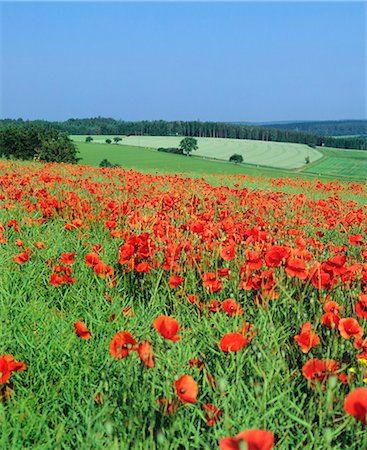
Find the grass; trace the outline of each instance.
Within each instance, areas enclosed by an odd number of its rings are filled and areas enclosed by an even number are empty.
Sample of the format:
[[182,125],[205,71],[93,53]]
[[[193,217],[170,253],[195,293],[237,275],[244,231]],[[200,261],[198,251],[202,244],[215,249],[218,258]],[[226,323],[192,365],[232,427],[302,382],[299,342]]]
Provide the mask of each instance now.
[[[239,188],[210,186],[205,180],[192,180],[174,175],[141,174],[118,168],[110,170],[87,167],[0,161],[0,180],[2,188],[0,203],[0,355],[10,354],[27,365],[27,370],[11,374],[11,379],[0,387],[12,392],[10,398],[0,401],[0,449],[160,449],[164,450],[217,449],[219,440],[251,428],[267,429],[275,435],[277,449],[367,449],[367,436],[364,426],[344,411],[343,404],[348,393],[363,385],[364,367],[357,361],[353,338],[345,340],[337,329],[328,329],[322,322],[326,295],[343,306],[341,317],[354,317],[367,332],[366,321],[356,316],[355,305],[366,286],[367,278],[361,273],[366,239],[367,222],[358,205],[335,196],[350,185],[310,182],[309,191],[323,190],[334,200],[320,202],[305,195],[305,182],[301,180],[273,180],[291,184],[298,194],[282,194],[275,185],[271,193],[259,179],[260,189],[253,190],[244,178]],[[119,361],[110,354],[110,343],[116,333],[123,330],[130,332],[138,342],[150,341],[155,357],[154,368],[146,367],[135,350]],[[285,260],[275,267],[266,262],[266,255],[275,243],[306,262],[307,278],[291,276],[285,271],[289,264]],[[303,365],[312,358],[335,359],[341,367],[321,384],[314,380],[313,388],[302,372]],[[329,268],[333,283],[321,290],[313,282],[312,268],[336,255],[346,255],[343,276]],[[241,330],[245,322],[251,322],[257,334],[237,352],[223,352],[218,343],[224,335]],[[152,325],[159,315],[173,316],[180,324],[180,341],[174,342],[163,338]],[[182,404],[173,383],[184,374],[190,375],[198,385],[197,403]],[[68,265],[75,280],[57,286],[50,284],[51,276],[62,262],[64,252],[75,252],[73,264]],[[294,338],[308,320],[322,342],[304,354]],[[85,256],[98,251],[101,261],[112,268],[115,276],[99,276],[97,269],[86,264]],[[211,403],[223,412],[214,426],[208,426],[203,407]],[[77,336],[72,325],[83,320],[92,334],[88,341]],[[243,314],[230,315],[221,304],[230,297],[243,309]],[[202,274],[210,272],[221,282],[212,292],[204,286]],[[177,408],[168,416],[156,401],[163,397],[177,402]],[[133,251],[129,263],[122,261],[121,248],[129,238]],[[249,251],[257,252],[263,267],[251,268]],[[221,250],[232,242],[236,251],[231,258],[223,258]],[[351,245],[348,237],[359,233],[363,235],[364,245]],[[176,288],[169,285],[171,275],[180,275],[184,280]],[[30,259],[22,264],[15,262],[14,256],[26,252]],[[149,273],[136,271],[137,264],[144,261],[150,266]],[[199,303],[187,301],[190,294],[198,295]],[[338,377],[346,374],[349,384],[342,384]],[[219,269],[229,269],[228,276],[219,275]],[[193,363],[193,358],[204,364],[199,367]],[[45,248],[34,245],[41,241]]]
[[325,175],[336,178],[361,179],[367,179],[367,151],[349,150],[341,150],[333,148],[322,148],[325,157],[320,161],[315,162],[303,170],[304,173],[312,173],[323,176]]
[[[235,153],[243,155],[245,161],[249,164],[267,166],[280,169],[293,169],[301,167],[305,164],[305,158],[308,156],[312,162],[322,157],[322,154],[317,150],[302,144],[258,141],[254,140],[214,138],[201,138],[197,138],[199,149],[195,151],[195,155],[203,157],[212,158],[228,161],[231,155]],[[122,145],[154,148],[165,147],[178,147],[182,137],[168,136],[131,136],[123,138]]]
[[[187,157],[159,152],[153,149],[133,146],[96,143],[89,144],[82,142],[77,143],[80,153],[81,163],[98,166],[102,159],[107,159],[113,163],[119,164],[125,168],[131,168],[141,171],[155,172],[184,173],[196,176],[201,176],[213,174],[234,175],[244,174],[256,177],[301,177],[305,179],[314,179],[318,177],[327,180],[339,179],[344,180],[367,180],[366,166],[367,162],[367,152],[352,150],[342,150],[330,148],[321,148],[323,155],[322,159],[304,166],[299,170],[286,170],[270,167],[246,164],[235,165],[228,162],[211,160],[196,156]],[[270,164],[269,160],[263,160],[264,165]]]

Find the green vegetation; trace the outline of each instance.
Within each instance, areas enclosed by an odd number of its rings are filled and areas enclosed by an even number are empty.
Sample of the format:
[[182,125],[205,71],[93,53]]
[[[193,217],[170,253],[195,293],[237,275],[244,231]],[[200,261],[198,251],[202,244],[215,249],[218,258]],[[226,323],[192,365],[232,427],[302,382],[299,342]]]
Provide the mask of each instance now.
[[[241,124],[236,123],[189,121],[174,121],[170,122],[162,120],[131,122],[98,117],[87,119],[70,119],[64,122],[36,122],[55,127],[70,134],[105,135],[119,136],[117,135],[154,136],[206,137],[242,139],[276,142],[288,142],[304,144],[323,145],[331,147],[367,149],[367,140],[358,138],[344,139],[335,139],[331,137],[317,135],[303,132],[298,129],[293,130]],[[0,121],[0,128],[3,124],[10,123],[18,125],[23,123],[22,118],[18,120],[8,120]]]
[[[103,157],[125,168],[150,173],[158,172],[181,173],[204,176],[215,174],[231,175],[244,174],[256,177],[260,176],[293,178],[300,177],[307,179],[321,178],[327,180],[335,179],[346,180],[366,180],[367,176],[363,164],[367,164],[367,156],[366,152],[323,148],[322,150],[325,154],[320,164],[328,161],[331,166],[337,162],[339,158],[343,157],[343,165],[330,174],[325,170],[319,170],[317,163],[305,165],[301,170],[284,170],[247,164],[246,156],[246,164],[236,165],[223,161],[211,160],[196,156],[189,158],[183,158],[179,155],[156,151],[152,148],[123,145],[110,146],[105,144],[87,144],[83,142],[77,143],[82,158],[80,163],[97,167]],[[345,169],[348,164],[356,166],[356,172],[349,171],[349,175]],[[357,170],[360,164],[361,169]]]
[[316,134],[321,136],[346,137],[357,137],[361,135],[367,134],[367,120],[342,120],[340,121],[308,121],[300,122],[278,123],[271,123],[265,125],[273,128],[285,130],[295,130],[303,132]]
[[338,179],[338,178],[361,179],[367,179],[367,156],[366,152],[360,151],[343,151],[338,149],[328,148],[323,148],[324,158],[321,160],[309,165],[304,171],[306,173],[311,173],[319,175],[326,175]]
[[[199,137],[197,140],[199,149],[194,154],[207,158],[213,158],[228,161],[231,155],[238,154],[246,155],[246,161],[248,164],[266,166],[274,168],[290,169],[294,169],[303,167],[305,163],[305,157],[309,156],[312,162],[321,158],[322,154],[318,149],[314,149],[304,144],[259,141],[240,139]],[[128,136],[123,141],[125,145],[135,145],[141,147],[159,148],[160,147],[178,147],[182,138],[175,136]]]
[[193,150],[194,151],[198,150],[198,143],[197,139],[190,137],[186,137],[180,141],[179,148],[183,150],[184,153],[189,157]]
[[0,156],[9,159],[14,159],[29,160],[34,159],[47,162],[57,162],[74,163],[78,162],[76,145],[67,135],[53,128],[49,128],[41,126],[32,125],[16,126],[11,125],[0,129]]
[[243,161],[243,156],[239,154],[233,154],[229,159],[230,163],[231,162],[237,163],[236,164],[244,162]]

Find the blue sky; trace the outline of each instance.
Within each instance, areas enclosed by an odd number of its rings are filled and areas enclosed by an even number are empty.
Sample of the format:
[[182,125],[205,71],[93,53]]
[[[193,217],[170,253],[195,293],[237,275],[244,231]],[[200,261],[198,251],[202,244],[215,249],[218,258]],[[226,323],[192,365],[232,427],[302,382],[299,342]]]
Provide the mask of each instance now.
[[176,119],[188,120],[251,121],[316,120],[366,118],[366,4],[349,2],[304,2],[214,2],[131,3],[123,2],[69,2],[11,3],[0,3],[1,53],[0,117],[61,120],[73,117],[104,116],[127,120]]

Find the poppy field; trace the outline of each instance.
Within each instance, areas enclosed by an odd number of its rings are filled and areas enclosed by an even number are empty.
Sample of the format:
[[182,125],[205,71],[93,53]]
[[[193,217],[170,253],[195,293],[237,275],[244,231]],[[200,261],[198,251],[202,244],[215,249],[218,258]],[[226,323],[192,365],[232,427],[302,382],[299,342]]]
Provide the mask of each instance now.
[[244,175],[229,176],[226,185],[178,175],[145,174],[121,168],[103,169],[81,166],[0,161],[0,448],[69,449],[217,449],[223,450],[318,449],[367,449],[367,186],[362,183],[306,181],[299,178],[267,180],[263,187],[254,187],[254,178]]

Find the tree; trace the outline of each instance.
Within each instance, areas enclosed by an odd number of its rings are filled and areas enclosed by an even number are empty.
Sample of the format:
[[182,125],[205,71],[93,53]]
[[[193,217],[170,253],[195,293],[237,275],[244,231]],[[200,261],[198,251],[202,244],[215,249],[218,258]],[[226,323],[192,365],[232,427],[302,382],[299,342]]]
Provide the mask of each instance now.
[[197,150],[198,148],[197,140],[195,138],[191,137],[186,137],[180,141],[180,148],[185,152],[187,156],[190,156],[190,153],[193,151]]
[[122,141],[122,138],[120,137],[114,137],[113,140],[116,144],[121,141]]
[[235,164],[242,163],[243,161],[243,156],[239,154],[233,154],[229,159],[230,162],[234,162]]
[[90,136],[88,136],[85,138],[85,142],[88,143],[92,142],[93,140],[94,139]]
[[111,144],[112,140],[108,138],[104,141],[108,144]]
[[25,124],[27,125],[18,125],[5,127],[0,130],[0,154],[6,158],[11,158],[25,160],[30,160],[35,159],[47,162],[54,162],[77,163],[79,159],[77,156],[78,151],[73,141],[65,134],[54,128],[42,125]]

